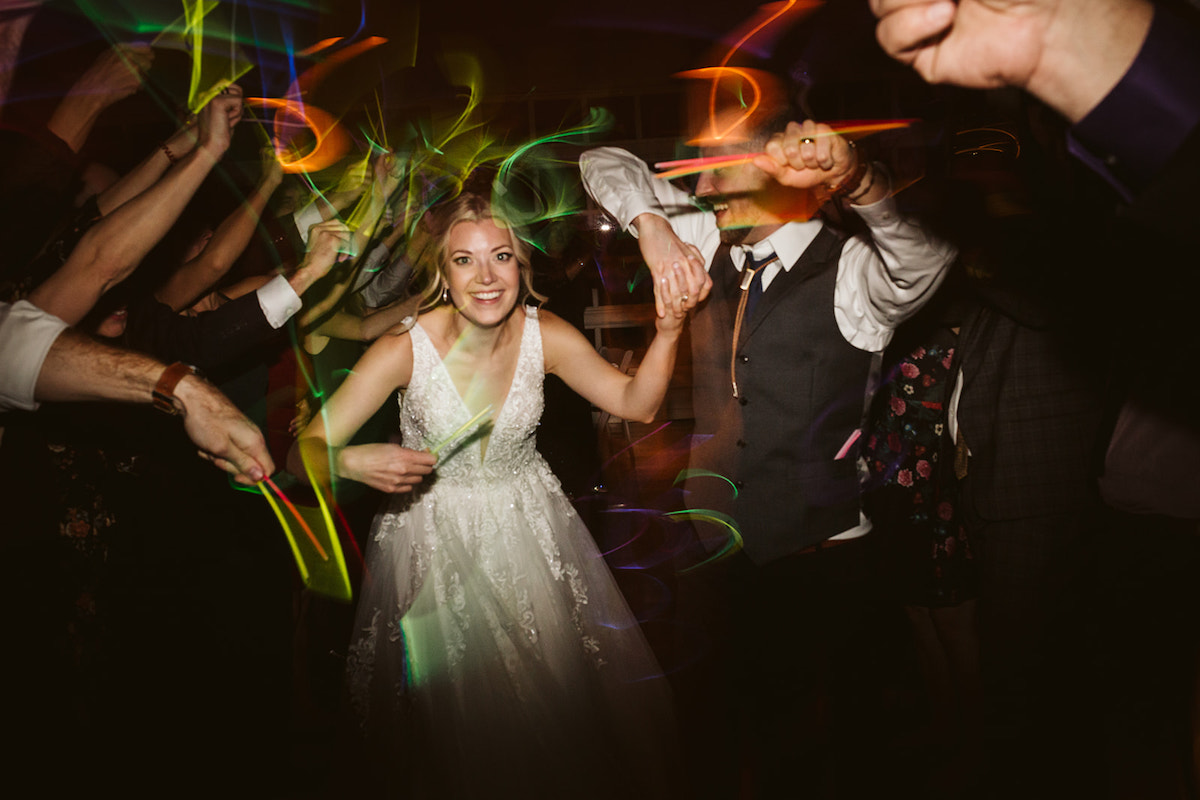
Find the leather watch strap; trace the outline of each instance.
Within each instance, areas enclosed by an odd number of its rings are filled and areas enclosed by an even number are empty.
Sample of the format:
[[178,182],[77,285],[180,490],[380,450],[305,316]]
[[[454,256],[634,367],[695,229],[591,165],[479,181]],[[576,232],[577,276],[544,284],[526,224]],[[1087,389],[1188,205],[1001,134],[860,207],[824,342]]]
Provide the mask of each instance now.
[[165,368],[152,392],[152,400],[154,407],[163,412],[172,415],[176,415],[180,413],[175,403],[174,391],[180,380],[189,375],[199,375],[199,369],[183,362],[176,362]]

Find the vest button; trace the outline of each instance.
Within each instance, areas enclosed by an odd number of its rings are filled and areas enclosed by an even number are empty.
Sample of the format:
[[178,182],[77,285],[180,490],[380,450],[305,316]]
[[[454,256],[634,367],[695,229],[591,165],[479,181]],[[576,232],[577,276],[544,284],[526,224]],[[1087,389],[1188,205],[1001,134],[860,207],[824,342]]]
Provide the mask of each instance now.
[[744,481],[739,480],[734,482],[734,487],[740,491],[740,490],[744,489],[745,484]]
[[742,439],[740,439],[736,441],[736,446],[740,448],[745,448],[747,445],[746,441]]
[[748,401],[747,397],[741,396],[738,399],[739,404],[743,406],[747,405]]
[[751,358],[747,355],[745,355],[744,354],[740,356],[740,361],[743,363],[749,363]]

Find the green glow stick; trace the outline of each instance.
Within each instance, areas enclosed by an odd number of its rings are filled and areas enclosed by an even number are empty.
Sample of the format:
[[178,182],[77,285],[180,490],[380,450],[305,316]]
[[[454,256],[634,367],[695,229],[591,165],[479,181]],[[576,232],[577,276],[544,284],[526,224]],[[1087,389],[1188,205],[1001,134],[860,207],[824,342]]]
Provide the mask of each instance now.
[[473,427],[487,415],[493,411],[493,405],[489,404],[461,426],[449,436],[433,447],[429,449],[430,454],[436,457],[442,449],[459,438]]

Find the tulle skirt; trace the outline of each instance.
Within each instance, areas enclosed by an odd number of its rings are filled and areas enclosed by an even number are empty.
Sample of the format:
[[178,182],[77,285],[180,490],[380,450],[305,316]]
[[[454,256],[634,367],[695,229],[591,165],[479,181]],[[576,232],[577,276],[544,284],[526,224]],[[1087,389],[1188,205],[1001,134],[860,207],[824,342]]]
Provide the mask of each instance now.
[[668,690],[652,652],[591,537],[547,467],[542,463],[502,480],[456,483],[441,479],[418,496],[396,496],[375,519],[348,668],[350,696],[375,757],[406,765],[391,782],[397,795],[452,797],[610,797],[663,796],[675,761],[675,734]]

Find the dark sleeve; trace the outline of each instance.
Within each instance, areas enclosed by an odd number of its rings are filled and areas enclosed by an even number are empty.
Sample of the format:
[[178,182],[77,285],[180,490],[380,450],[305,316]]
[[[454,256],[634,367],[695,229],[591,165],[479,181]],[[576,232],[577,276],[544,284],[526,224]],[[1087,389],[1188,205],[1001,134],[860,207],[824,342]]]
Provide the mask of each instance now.
[[1180,17],[1158,6],[1146,39],[1134,63],[1114,88],[1072,131],[1072,151],[1093,169],[1127,192],[1127,197],[1139,195],[1154,177],[1160,174],[1200,122],[1200,35],[1189,19]]
[[130,305],[125,341],[130,347],[152,355],[165,362],[183,361],[209,372],[271,338],[276,332],[267,320],[259,304],[257,294],[253,292],[228,302],[218,309],[193,316],[181,316],[151,297]]

